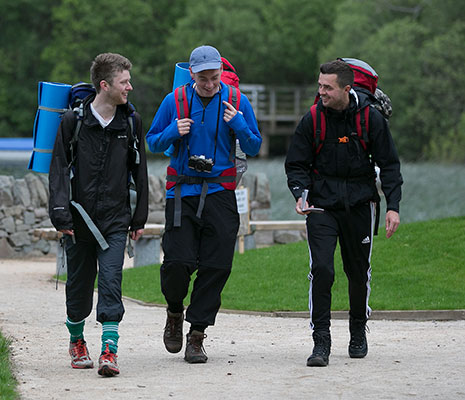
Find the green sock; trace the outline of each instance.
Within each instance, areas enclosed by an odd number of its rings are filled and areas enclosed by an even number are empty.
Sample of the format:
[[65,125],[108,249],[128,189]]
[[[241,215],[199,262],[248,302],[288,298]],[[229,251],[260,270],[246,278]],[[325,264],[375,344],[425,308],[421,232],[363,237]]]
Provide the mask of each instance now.
[[109,349],[109,351],[115,354],[117,353],[119,335],[118,332],[119,322],[108,321],[102,323],[102,354],[106,349],[107,344]]
[[78,322],[74,322],[67,318],[66,321],[66,325],[69,331],[70,335],[70,341],[73,343],[77,342],[80,339],[84,340],[83,332],[84,328],[85,320],[83,320]]

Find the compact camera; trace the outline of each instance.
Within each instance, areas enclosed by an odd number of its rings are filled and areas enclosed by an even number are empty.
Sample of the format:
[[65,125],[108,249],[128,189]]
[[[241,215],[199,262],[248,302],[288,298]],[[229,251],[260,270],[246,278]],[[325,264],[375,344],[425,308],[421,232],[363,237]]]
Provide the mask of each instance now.
[[188,164],[189,169],[193,169],[197,172],[205,172],[210,173],[212,170],[213,165],[213,161],[210,157],[210,159],[206,159],[204,155],[196,156],[198,155],[193,155],[189,157]]

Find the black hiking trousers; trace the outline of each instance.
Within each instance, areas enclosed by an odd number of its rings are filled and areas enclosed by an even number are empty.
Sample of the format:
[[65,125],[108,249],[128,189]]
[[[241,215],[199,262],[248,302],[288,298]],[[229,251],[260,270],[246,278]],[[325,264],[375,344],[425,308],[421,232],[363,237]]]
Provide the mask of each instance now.
[[239,224],[239,215],[234,191],[225,190],[206,195],[205,204],[200,218],[196,215],[198,207],[200,196],[182,197],[182,204],[181,227],[174,227],[174,199],[167,199],[165,212],[166,222],[162,245],[164,253],[164,260],[160,270],[161,282],[161,288],[171,312],[180,312],[184,309],[183,302],[187,295],[192,274],[197,270],[189,305],[186,312],[186,320],[199,329],[203,329],[210,325],[214,325],[216,316],[221,304],[221,293],[231,272],[232,263]]
[[310,327],[316,332],[329,332],[330,324],[331,298],[331,291],[335,276],[334,265],[334,256],[338,238],[343,262],[343,268],[348,280],[348,285],[350,312],[350,317],[359,320],[367,320],[371,312],[368,302],[370,293],[371,269],[370,263],[372,248],[375,213],[375,203],[369,203],[351,208],[349,212],[344,209],[338,210],[327,210],[323,213],[310,213],[307,217],[307,234],[310,260],[309,264],[310,270],[308,277],[310,282],[309,295]]

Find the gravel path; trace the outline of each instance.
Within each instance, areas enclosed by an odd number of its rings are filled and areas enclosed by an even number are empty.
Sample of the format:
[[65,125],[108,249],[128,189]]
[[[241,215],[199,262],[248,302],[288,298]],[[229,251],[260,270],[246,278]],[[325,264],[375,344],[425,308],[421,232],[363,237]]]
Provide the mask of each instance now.
[[[306,368],[306,360],[312,348],[307,318],[284,318],[239,314],[219,313],[216,326],[208,328],[205,345],[209,360],[205,365],[189,365],[183,361],[183,353],[172,355],[165,351],[162,341],[165,312],[163,308],[146,306],[125,299],[126,314],[120,328],[119,359],[121,374],[114,378],[101,378],[95,370],[73,370],[69,365],[67,329],[64,324],[65,310],[63,284],[56,289],[51,277],[56,267],[53,259],[39,260],[0,260],[0,329],[4,335],[13,337],[12,354],[22,400],[57,399],[89,400],[145,399],[300,399],[465,399],[465,321],[394,321],[374,320],[369,322],[369,352],[367,358],[360,360],[350,359],[347,354],[348,324],[346,320],[333,320],[332,329],[333,346],[328,368]],[[100,345],[101,326],[95,323],[95,310],[87,321],[85,333],[92,359],[97,362]]]

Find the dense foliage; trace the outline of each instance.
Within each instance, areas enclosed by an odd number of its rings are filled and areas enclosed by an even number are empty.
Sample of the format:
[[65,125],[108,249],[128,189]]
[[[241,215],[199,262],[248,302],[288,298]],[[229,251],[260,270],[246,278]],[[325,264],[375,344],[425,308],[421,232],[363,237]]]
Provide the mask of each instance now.
[[185,0],[134,0],[129,3],[122,0],[18,0],[14,2],[0,0],[1,11],[0,22],[0,136],[30,136],[37,103],[37,82],[42,80],[71,83],[81,80],[89,81],[89,64],[96,54],[107,51],[118,52],[128,57],[134,64],[132,75],[135,90],[130,99],[141,113],[147,129],[158,106],[171,87],[175,61],[187,61],[192,47],[206,43],[214,45],[236,65],[243,83],[294,85],[315,83],[319,63],[339,56],[361,58],[371,63],[380,75],[380,85],[393,101],[394,113],[390,123],[401,157],[405,159],[435,159],[465,162],[465,54],[462,49],[465,38],[465,2],[449,0],[205,0],[196,3]]

